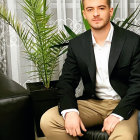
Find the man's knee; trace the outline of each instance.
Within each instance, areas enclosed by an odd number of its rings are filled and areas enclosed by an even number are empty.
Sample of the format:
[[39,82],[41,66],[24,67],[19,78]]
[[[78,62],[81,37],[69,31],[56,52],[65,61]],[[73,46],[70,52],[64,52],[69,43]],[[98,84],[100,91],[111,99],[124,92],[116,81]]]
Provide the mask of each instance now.
[[[123,134],[119,134],[114,136],[110,136],[109,139],[110,140],[137,140],[138,138],[138,136],[136,135],[134,135],[130,133],[126,134],[128,135]],[[124,129],[124,131],[125,131],[125,130]]]
[[45,134],[47,132],[52,129],[49,128],[51,127],[52,119],[51,115],[49,111],[45,112],[42,116],[40,120],[40,127]]
[[62,116],[61,117],[58,111],[58,107],[56,107],[58,106],[54,107],[45,112],[42,116],[40,122],[40,126],[43,132],[46,133],[53,131],[53,129],[61,129],[59,128],[64,129],[64,120]]
[[113,132],[112,133],[109,138],[109,140],[137,140],[138,139],[138,135],[137,132],[132,131],[131,127],[129,128],[127,127],[126,129],[124,126],[124,129],[116,132],[115,131]]

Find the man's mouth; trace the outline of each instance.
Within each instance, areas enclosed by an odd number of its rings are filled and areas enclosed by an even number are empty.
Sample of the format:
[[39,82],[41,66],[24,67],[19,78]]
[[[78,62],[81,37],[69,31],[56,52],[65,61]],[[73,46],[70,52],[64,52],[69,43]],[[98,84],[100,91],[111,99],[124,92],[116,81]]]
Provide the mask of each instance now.
[[100,19],[93,19],[92,21],[98,22],[102,20]]

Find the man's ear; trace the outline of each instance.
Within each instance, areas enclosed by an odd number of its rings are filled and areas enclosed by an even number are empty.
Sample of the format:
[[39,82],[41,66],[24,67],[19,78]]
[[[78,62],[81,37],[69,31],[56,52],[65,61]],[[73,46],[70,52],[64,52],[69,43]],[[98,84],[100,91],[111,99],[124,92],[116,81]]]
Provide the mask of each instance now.
[[113,15],[114,9],[112,8],[110,8],[110,17],[114,16]]
[[85,11],[83,9],[82,12],[84,19],[86,19]]

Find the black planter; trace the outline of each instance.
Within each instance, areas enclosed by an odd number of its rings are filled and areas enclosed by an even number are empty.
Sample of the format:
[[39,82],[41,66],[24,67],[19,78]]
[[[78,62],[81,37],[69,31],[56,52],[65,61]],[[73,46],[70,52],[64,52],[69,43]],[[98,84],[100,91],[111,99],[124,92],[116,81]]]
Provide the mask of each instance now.
[[56,90],[55,86],[57,82],[58,81],[55,81],[51,82],[51,87],[50,89],[46,89],[43,84],[42,82],[31,83],[27,83],[27,88],[30,92],[30,96],[31,98],[32,104],[34,115],[35,124],[37,136],[40,137],[44,136],[44,135],[40,128],[40,119],[44,112],[45,112],[49,109],[57,105],[58,103],[59,97],[57,93],[57,88]]

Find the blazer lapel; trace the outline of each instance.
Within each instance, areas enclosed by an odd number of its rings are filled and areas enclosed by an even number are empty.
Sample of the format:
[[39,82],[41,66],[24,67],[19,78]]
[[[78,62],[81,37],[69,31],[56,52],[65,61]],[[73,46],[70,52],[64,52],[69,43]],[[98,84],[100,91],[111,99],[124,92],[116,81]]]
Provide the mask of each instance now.
[[[120,54],[125,40],[124,31],[114,24],[112,23],[114,26],[114,32],[112,40],[110,53],[109,60],[109,65],[108,63],[109,71],[109,76],[110,76],[115,65],[118,59]],[[92,40],[91,34],[91,30],[88,30],[84,35],[84,37],[82,41],[83,41],[84,55],[85,63],[87,64],[89,73],[92,81],[95,81],[96,77],[96,64],[94,52]]]
[[92,40],[91,34],[91,30],[88,30],[84,35],[84,37],[83,42],[84,40],[83,44],[84,50],[85,56],[84,54],[85,58],[84,56],[85,60],[86,65],[87,63],[89,73],[92,81],[94,81],[96,77],[96,65],[94,52]]
[[114,26],[114,32],[112,40],[110,53],[109,60],[109,76],[110,76],[117,61],[121,52],[122,48],[124,44],[125,38],[124,31],[118,27],[119,26],[113,24]]

